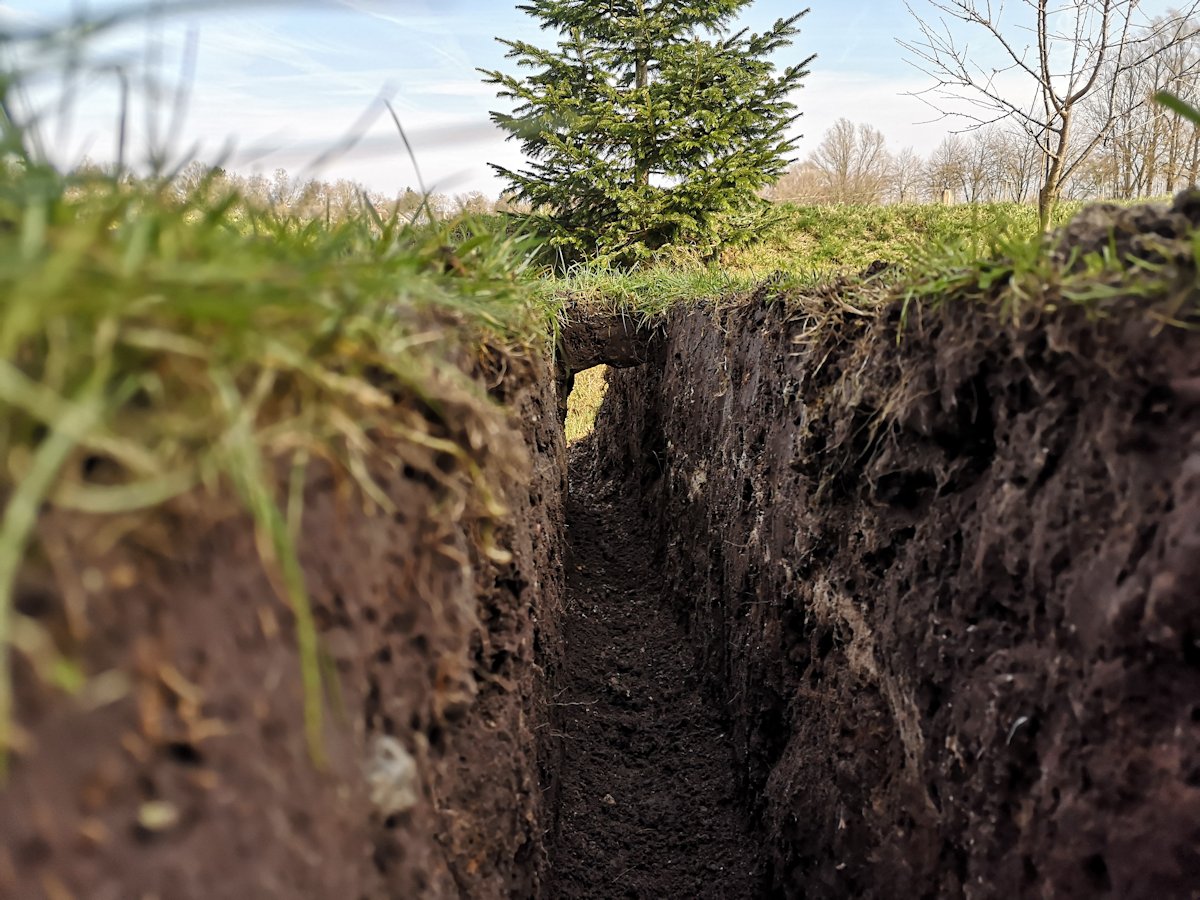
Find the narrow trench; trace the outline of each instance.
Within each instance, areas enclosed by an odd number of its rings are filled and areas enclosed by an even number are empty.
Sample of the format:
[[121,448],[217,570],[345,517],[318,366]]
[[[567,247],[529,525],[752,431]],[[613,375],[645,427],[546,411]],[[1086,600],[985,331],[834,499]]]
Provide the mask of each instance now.
[[650,533],[638,513],[638,498],[617,496],[590,481],[585,454],[576,448],[571,455],[571,491],[567,504],[568,539],[565,670],[553,703],[564,743],[557,833],[551,844],[550,898],[749,898],[761,896],[761,861],[742,816],[734,775],[734,761],[720,707],[707,693],[687,636],[673,611],[673,599],[656,569]]

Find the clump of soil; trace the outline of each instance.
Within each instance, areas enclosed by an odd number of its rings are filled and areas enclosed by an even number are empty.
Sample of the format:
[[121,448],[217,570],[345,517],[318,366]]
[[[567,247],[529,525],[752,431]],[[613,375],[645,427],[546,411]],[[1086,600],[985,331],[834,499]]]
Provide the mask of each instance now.
[[657,363],[612,374],[594,445],[596,468],[642,494],[662,572],[712,681],[729,707],[740,787],[768,849],[772,890],[786,897],[1180,897],[1193,895],[1200,880],[1200,448],[1200,334],[1162,322],[1197,305],[1195,258],[1174,227],[1189,208],[1182,200],[1173,211],[1126,217],[1154,239],[1119,234],[1117,244],[1174,266],[1165,303],[1115,298],[1099,309],[1030,310],[1019,324],[950,298],[936,310],[911,310],[901,341],[899,305],[877,318],[825,310],[816,328],[802,299],[672,314]]
[[557,797],[557,831],[552,840],[549,898],[746,898],[758,896],[763,867],[741,812],[727,727],[719,704],[706,694],[694,651],[677,619],[670,587],[654,567],[651,542],[635,498],[605,493],[607,487],[587,481],[584,453],[573,450],[572,490],[568,503],[567,600],[564,613],[564,660],[551,706],[564,747],[561,763],[547,786]]

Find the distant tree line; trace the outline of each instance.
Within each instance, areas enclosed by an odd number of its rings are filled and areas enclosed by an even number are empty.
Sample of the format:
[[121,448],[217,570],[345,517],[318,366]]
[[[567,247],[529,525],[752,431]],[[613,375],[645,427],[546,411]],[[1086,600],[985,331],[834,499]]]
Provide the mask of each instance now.
[[[1060,196],[1070,199],[1128,199],[1166,195],[1200,183],[1200,127],[1152,102],[1155,91],[1167,90],[1194,106],[1200,105],[1200,27],[1165,20],[1123,39],[1140,53],[1138,65],[1128,65],[1119,52],[1099,61],[1097,81],[1073,112],[1072,154],[1065,165]],[[1036,202],[1047,178],[1045,147],[1026,119],[1014,116],[968,122],[963,130],[949,135],[925,158],[909,147],[891,152],[883,134],[872,126],[842,119],[826,132],[818,146],[804,160],[792,167],[769,192],[771,199],[811,203],[983,202],[1000,201]],[[955,8],[970,9],[965,2]]]
[[528,208],[504,196],[492,198],[480,191],[452,194],[433,192],[426,196],[410,187],[393,197],[369,190],[356,182],[344,179],[328,182],[313,178],[296,178],[280,167],[270,176],[261,173],[244,175],[196,161],[188,164],[173,178],[173,187],[180,197],[194,197],[197,191],[209,191],[216,195],[236,194],[247,203],[306,220],[325,219],[335,223],[360,215],[369,204],[383,219],[396,214],[415,222],[447,219],[460,214],[487,214],[501,212],[525,212]]
[[1019,132],[994,126],[964,135],[950,134],[925,158],[910,147],[890,152],[884,134],[870,125],[839,119],[805,160],[792,167],[767,195],[773,200],[815,204],[881,204],[885,203],[1031,201],[1036,197],[1040,177],[1038,149]]

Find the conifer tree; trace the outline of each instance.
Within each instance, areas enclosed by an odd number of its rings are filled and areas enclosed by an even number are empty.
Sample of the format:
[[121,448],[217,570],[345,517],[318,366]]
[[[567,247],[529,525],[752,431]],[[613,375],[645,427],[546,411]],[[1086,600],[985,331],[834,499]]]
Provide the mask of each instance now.
[[753,0],[531,0],[519,7],[559,38],[554,50],[500,38],[524,76],[481,70],[487,82],[498,85],[498,96],[514,101],[513,113],[493,112],[492,120],[520,141],[530,166],[516,171],[492,164],[518,197],[530,203],[550,229],[552,243],[567,261],[597,256],[627,267],[668,246],[693,248],[709,256],[724,242],[747,237],[764,205],[755,192],[782,175],[795,142],[785,134],[797,115],[788,95],[802,83],[812,56],[777,72],[769,57],[792,42],[805,11],[781,20],[765,33],[731,32],[731,22]]

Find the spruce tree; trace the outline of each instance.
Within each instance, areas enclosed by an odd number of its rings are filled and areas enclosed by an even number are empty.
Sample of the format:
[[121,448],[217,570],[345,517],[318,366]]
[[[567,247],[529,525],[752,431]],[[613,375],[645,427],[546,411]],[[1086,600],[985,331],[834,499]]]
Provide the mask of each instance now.
[[551,231],[551,242],[566,261],[598,257],[627,267],[669,246],[694,248],[709,256],[724,242],[747,236],[764,204],[755,193],[781,176],[795,143],[785,135],[797,115],[788,97],[806,75],[811,56],[778,72],[768,57],[789,44],[807,10],[779,21],[766,33],[731,32],[731,23],[750,0],[531,0],[519,7],[559,37],[554,50],[502,39],[523,75],[481,70],[488,82],[499,86],[498,96],[514,101],[513,113],[492,112],[492,120],[520,142],[530,165],[518,172],[493,164],[519,198],[528,201]]

